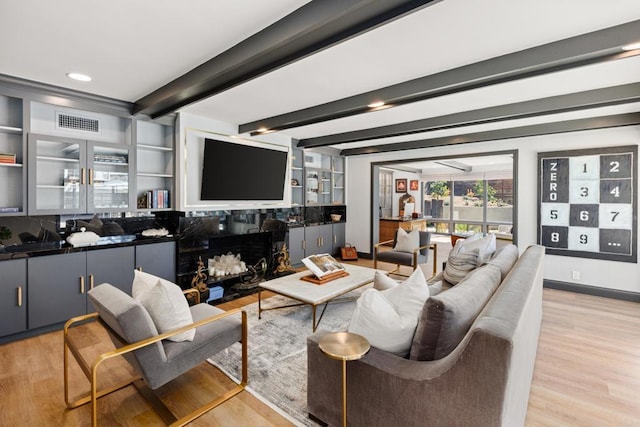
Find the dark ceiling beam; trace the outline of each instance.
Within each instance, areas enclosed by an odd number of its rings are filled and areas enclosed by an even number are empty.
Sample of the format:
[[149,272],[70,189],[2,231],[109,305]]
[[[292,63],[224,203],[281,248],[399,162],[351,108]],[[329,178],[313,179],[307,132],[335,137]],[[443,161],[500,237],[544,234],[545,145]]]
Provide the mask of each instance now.
[[637,41],[640,33],[640,20],[624,24],[554,42],[475,63],[367,92],[319,105],[239,125],[239,133],[255,133],[259,129],[264,128],[277,131],[373,111],[366,105],[381,100],[391,107],[495,84],[502,83],[601,62],[615,60],[627,57],[630,53],[621,51],[620,47]]
[[531,125],[502,129],[478,132],[404,142],[367,147],[347,149],[341,151],[341,155],[347,156],[373,154],[446,146],[499,140],[571,132],[600,129],[623,126],[640,125],[640,113],[627,113],[614,115],[571,120],[549,123]]
[[142,113],[155,118],[174,111],[184,106],[211,96],[349,39],[441,0],[404,1],[400,0],[323,0],[311,1],[275,23],[162,87],[136,101],[133,110],[134,114]]
[[636,102],[640,102],[640,83],[628,84],[567,94],[462,112],[390,125],[312,138],[300,139],[296,147],[309,148],[333,145],[407,135],[432,131],[532,117]]

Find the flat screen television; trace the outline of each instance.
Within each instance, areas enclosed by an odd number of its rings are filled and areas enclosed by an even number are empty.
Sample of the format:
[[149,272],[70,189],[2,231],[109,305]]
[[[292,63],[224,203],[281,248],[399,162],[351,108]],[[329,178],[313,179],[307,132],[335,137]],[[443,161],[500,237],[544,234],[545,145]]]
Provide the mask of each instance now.
[[267,201],[283,200],[288,161],[288,151],[254,146],[245,144],[205,138],[204,148],[201,193],[201,199],[209,201],[237,201],[244,200]]

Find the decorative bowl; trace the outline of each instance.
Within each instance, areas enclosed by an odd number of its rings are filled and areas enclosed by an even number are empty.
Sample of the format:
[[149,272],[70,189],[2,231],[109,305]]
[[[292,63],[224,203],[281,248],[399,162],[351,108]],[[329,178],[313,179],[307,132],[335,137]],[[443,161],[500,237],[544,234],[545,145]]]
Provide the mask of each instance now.
[[342,215],[338,214],[331,214],[330,217],[332,221],[337,222],[341,220]]

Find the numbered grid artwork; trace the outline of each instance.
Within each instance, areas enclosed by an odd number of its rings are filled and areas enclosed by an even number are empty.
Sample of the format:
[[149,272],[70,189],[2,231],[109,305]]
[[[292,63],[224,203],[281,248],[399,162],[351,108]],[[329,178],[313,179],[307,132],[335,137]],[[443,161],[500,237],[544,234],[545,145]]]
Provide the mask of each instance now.
[[637,146],[595,149],[538,153],[539,186],[538,191],[539,208],[538,213],[538,243],[545,246],[548,254],[601,259],[629,262],[637,262],[636,245],[636,216],[637,202],[635,180],[637,165]]

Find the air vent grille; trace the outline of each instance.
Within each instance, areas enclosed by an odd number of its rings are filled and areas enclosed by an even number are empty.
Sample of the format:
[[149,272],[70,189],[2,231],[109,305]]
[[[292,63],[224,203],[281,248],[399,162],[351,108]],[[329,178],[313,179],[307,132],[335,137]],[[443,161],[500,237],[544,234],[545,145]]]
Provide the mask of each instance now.
[[100,131],[100,123],[98,119],[89,118],[61,113],[57,113],[57,126],[58,128],[82,131],[86,132],[99,133]]

